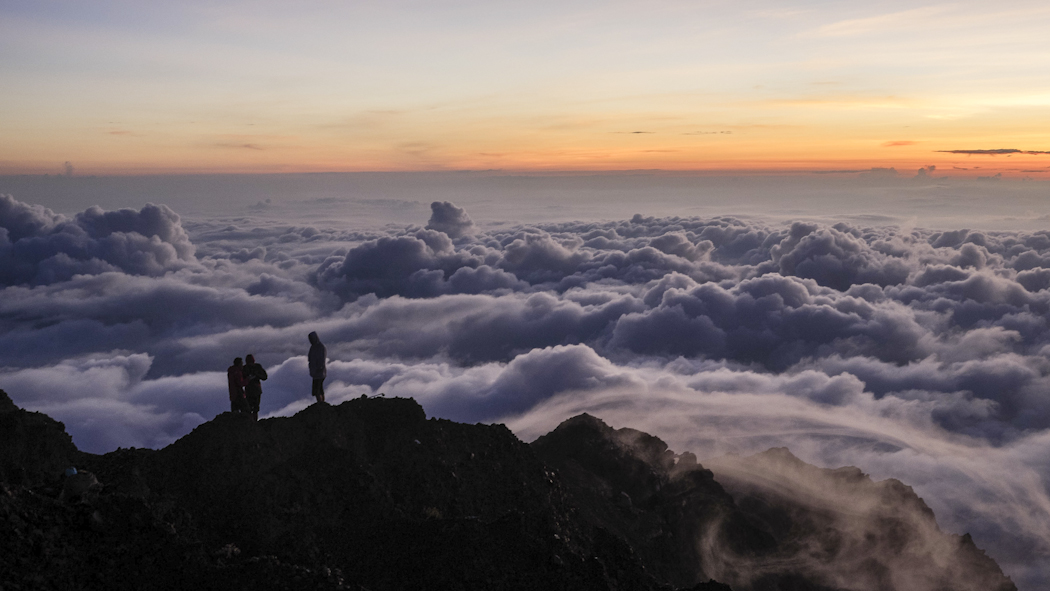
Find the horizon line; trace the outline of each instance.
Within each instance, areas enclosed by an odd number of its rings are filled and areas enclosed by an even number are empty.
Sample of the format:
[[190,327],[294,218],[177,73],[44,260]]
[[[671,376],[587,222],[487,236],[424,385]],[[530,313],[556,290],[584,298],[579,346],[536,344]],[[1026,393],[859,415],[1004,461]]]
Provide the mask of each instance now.
[[691,169],[653,168],[595,169],[404,169],[348,170],[260,170],[202,171],[188,170],[105,172],[86,174],[72,174],[57,172],[0,172],[0,179],[25,179],[29,178],[63,180],[103,178],[192,177],[362,175],[424,175],[429,174],[452,175],[456,174],[545,177],[554,176],[615,176],[632,175],[716,177],[779,176],[818,176],[859,175],[888,179],[909,179],[924,175],[929,179],[1001,177],[1005,179],[1028,178],[1033,181],[1045,179],[1028,175],[1046,175],[1050,180],[1050,170],[991,168],[944,168],[933,166],[908,167],[874,166],[865,168],[746,168]]

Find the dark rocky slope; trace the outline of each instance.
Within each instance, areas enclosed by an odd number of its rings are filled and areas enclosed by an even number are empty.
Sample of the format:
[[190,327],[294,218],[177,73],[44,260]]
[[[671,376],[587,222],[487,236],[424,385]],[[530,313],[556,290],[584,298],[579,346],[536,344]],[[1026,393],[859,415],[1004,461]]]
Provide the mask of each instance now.
[[41,413],[28,412],[18,408],[4,391],[0,390],[0,481],[16,485],[39,486],[64,470],[79,453],[62,424]]
[[552,432],[536,440],[532,445],[540,457],[559,473],[572,502],[584,520],[609,531],[628,542],[655,576],[678,586],[687,586],[709,579],[698,549],[700,533],[718,530],[718,536],[743,555],[771,551],[777,543],[769,534],[751,523],[747,515],[738,510],[732,497],[714,480],[712,472],[699,465],[691,452],[676,456],[661,439],[632,429],[613,429],[594,417],[584,414],[565,421]]
[[949,535],[939,531],[933,513],[911,488],[894,479],[874,482],[854,466],[830,471],[804,463],[781,447],[750,457],[723,457],[699,466],[693,453],[674,454],[660,439],[629,428],[615,430],[594,417],[583,415],[568,420],[532,444],[539,456],[558,471],[582,517],[626,539],[655,576],[678,585],[714,578],[738,591],[813,590],[848,589],[852,591],[1007,591],[1017,589],[993,560],[975,546],[970,537]]
[[[868,589],[789,562],[771,566],[807,539],[826,544],[827,530],[851,524],[826,520],[793,497],[760,501],[762,487],[744,490],[738,478],[728,492],[689,454],[674,455],[660,439],[629,429],[614,430],[587,414],[570,420],[529,446],[501,425],[467,425],[429,418],[413,400],[376,398],[352,400],[338,406],[314,405],[292,417],[255,422],[242,415],[222,414],[163,450],[120,450],[99,456],[78,452],[58,421],[19,409],[0,391],[0,589],[467,589],[729,589],[707,579],[717,573],[738,589]],[[937,557],[993,586],[950,588],[1012,589],[995,564],[962,538],[963,554]],[[67,465],[82,469],[74,478],[60,476]]]
[[797,575],[831,588],[847,588],[859,591],[890,589],[973,590],[1004,591],[1015,589],[993,560],[975,546],[970,536],[945,535],[938,527],[932,511],[910,487],[893,478],[875,483],[857,468],[821,469],[803,462],[784,448],[775,448],[750,457],[728,456],[707,462],[720,483],[732,494],[740,508],[755,520],[778,541],[773,552],[748,557],[723,550],[710,574],[733,583],[734,588],[776,589],[769,581],[776,580],[786,564],[790,564]]

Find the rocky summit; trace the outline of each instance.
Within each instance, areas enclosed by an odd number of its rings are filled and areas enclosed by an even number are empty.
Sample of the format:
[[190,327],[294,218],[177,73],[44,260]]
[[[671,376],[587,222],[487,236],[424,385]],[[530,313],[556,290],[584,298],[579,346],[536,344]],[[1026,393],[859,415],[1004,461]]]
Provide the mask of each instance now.
[[318,403],[291,417],[255,421],[246,415],[224,413],[162,450],[122,449],[100,456],[79,452],[57,420],[20,409],[0,390],[0,590],[45,589],[453,589],[694,590],[1008,590],[1016,587],[968,537],[941,533],[930,510],[910,488],[896,481],[874,482],[855,468],[825,470],[808,465],[781,449],[746,458],[720,458],[705,469],[690,452],[676,454],[660,439],[633,429],[614,429],[589,414],[572,418],[531,444],[522,443],[503,425],[469,425],[429,418],[411,399],[361,398],[333,406]]

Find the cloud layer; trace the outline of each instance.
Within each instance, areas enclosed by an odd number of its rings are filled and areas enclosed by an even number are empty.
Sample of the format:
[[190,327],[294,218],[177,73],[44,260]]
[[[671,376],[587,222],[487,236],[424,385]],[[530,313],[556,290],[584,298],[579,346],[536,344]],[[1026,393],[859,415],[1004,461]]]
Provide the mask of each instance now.
[[19,404],[63,419],[80,448],[98,452],[121,446],[163,446],[226,408],[222,372],[234,357],[252,352],[270,371],[261,406],[264,414],[288,414],[309,403],[305,335],[316,330],[330,351],[329,401],[364,395],[415,396],[431,415],[466,421],[506,421],[525,440],[541,434],[574,413],[588,411],[618,426],[642,428],[702,457],[786,445],[805,460],[831,466],[855,464],[879,478],[896,477],[917,488],[950,531],[971,531],[1017,581],[1038,581],[1050,553],[1050,329],[1050,232],[944,231],[844,224],[780,223],[750,218],[634,218],[533,225],[475,224],[463,209],[447,201],[432,203],[428,225],[349,231],[252,218],[186,220],[162,204],[109,212],[93,207],[71,218],[0,195],[0,384]]
[[0,285],[45,284],[68,279],[77,274],[95,274],[105,271],[120,271],[128,274],[158,276],[194,261],[194,248],[180,224],[180,217],[167,207],[148,204],[138,211],[128,209],[106,212],[94,206],[70,219],[39,206],[32,206],[15,200],[7,195],[0,195]]

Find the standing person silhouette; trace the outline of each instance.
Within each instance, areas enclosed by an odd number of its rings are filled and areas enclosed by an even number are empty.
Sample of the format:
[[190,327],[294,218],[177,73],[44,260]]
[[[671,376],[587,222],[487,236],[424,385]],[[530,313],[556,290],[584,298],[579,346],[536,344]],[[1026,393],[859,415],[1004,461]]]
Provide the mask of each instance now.
[[257,420],[260,406],[262,390],[261,382],[267,379],[267,374],[264,368],[260,364],[256,363],[253,354],[248,354],[245,358],[245,364],[242,370],[246,384],[244,389],[247,402],[248,411],[252,413],[255,420]]
[[247,410],[247,405],[244,386],[248,383],[243,373],[243,365],[242,358],[237,357],[228,369],[228,385],[231,408],[231,412],[239,412]]
[[308,361],[309,373],[312,379],[312,394],[316,399],[316,401],[320,403],[325,401],[323,382],[326,377],[326,362],[327,354],[325,346],[321,342],[316,332],[312,332],[307,336],[311,344],[308,355]]

